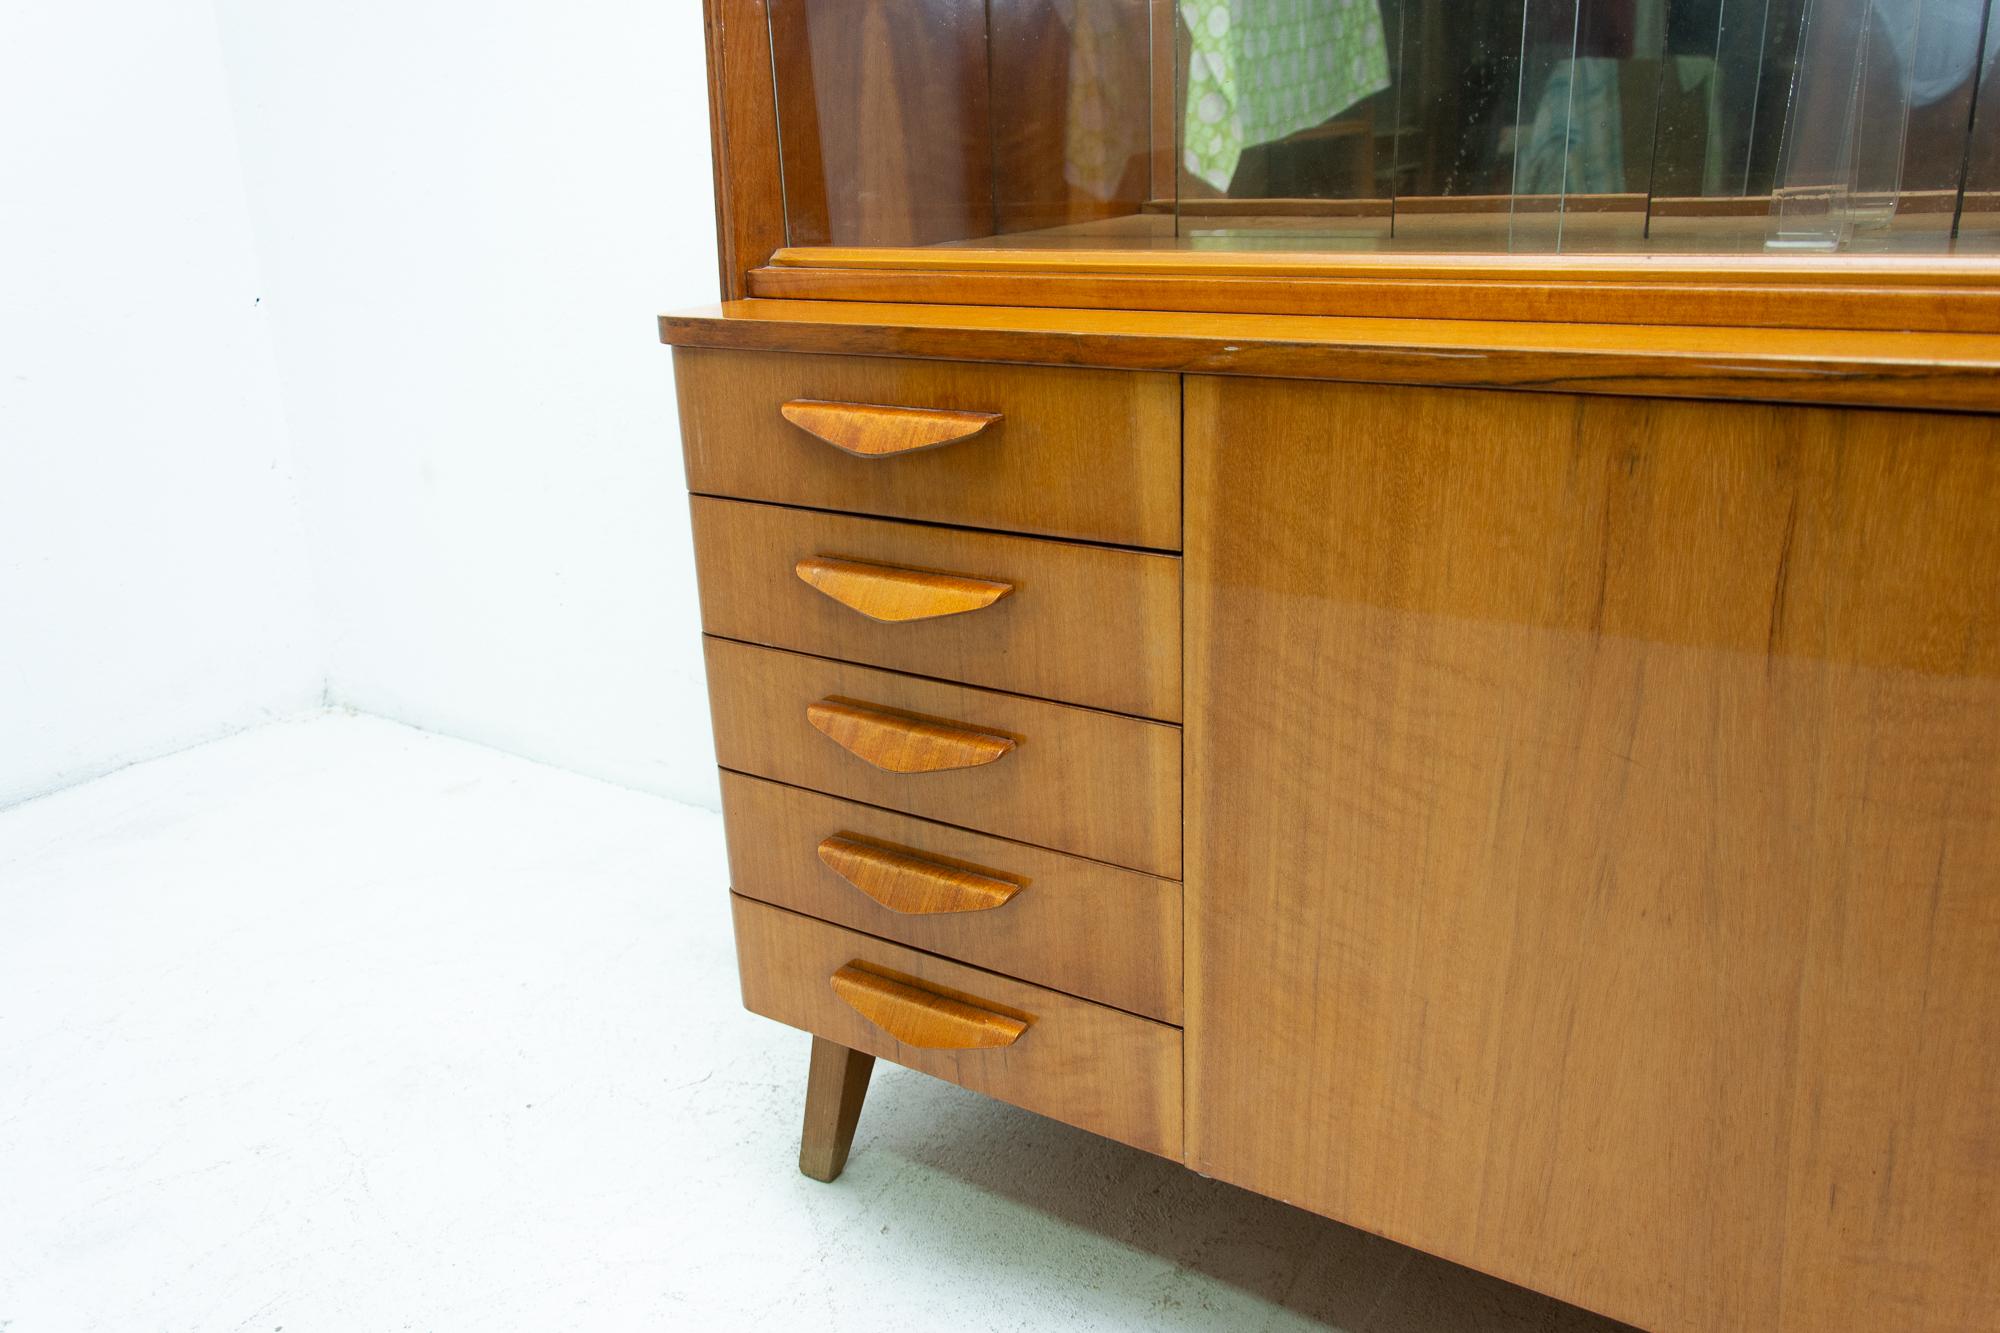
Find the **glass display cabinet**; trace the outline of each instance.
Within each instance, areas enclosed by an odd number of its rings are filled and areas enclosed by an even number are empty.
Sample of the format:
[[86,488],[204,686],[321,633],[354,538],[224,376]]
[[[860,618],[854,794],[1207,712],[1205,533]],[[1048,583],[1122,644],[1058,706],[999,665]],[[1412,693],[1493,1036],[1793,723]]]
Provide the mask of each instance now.
[[2000,1311],[2000,374],[2000,22],[1976,0],[706,0],[723,302],[660,317],[675,360],[744,1005],[811,1035],[800,1167],[829,1182],[846,1166],[874,1060],[885,1058],[1658,1333],[1967,1333]]
[[2000,101],[1991,95],[2000,31],[1987,0],[923,0],[766,0],[713,32],[727,294],[955,304],[1893,329],[1986,330],[2000,235]]
[[1225,0],[1020,0],[1010,3],[771,0],[768,10],[787,245],[1537,253],[1948,252],[1992,249],[1992,198],[2000,186],[2000,106],[1978,107],[1996,42],[1987,0],[1323,0],[1247,5]]

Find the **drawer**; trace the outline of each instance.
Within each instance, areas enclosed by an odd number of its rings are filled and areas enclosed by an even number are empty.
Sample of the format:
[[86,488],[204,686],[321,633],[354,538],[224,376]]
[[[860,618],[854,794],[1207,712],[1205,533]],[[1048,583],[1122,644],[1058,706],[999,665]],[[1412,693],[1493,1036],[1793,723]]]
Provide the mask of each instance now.
[[1180,728],[1163,724],[711,638],[704,645],[717,756],[722,767],[1177,879],[1180,865]]
[[1178,721],[1181,707],[1180,559],[1171,556],[698,497],[692,504],[704,628],[712,634],[1150,717]]
[[1175,1024],[1181,1020],[1181,887],[1178,883],[734,773],[724,773],[722,785],[732,885],[739,894]]
[[1180,547],[1180,392],[1174,374],[683,348],[674,353],[688,486],[698,493],[1173,550]]
[[735,895],[732,901],[744,1004],[755,1013],[1151,1152],[1178,1159],[1182,1148],[1182,1035],[1180,1029],[1056,992],[951,962]]

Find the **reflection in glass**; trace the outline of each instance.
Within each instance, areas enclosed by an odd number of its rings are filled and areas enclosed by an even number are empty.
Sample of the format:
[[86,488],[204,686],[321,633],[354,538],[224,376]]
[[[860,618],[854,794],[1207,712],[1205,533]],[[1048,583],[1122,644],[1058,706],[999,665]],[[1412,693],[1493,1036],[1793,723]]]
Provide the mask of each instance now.
[[1594,252],[1933,251],[2000,248],[2000,111],[1992,72],[2000,39],[1990,0],[768,0],[788,231],[792,244],[1102,246]]

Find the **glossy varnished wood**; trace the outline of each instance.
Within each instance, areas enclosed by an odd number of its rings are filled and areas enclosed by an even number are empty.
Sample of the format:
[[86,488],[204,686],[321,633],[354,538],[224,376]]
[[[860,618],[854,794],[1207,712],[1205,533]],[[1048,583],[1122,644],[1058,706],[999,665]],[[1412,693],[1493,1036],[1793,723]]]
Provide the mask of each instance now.
[[1028,1028],[1034,1016],[1001,1013],[983,1005],[878,973],[852,962],[837,969],[829,980],[835,996],[870,1023],[902,1045],[928,1050],[972,1050],[995,1049],[1013,1045]]
[[834,696],[807,704],[805,711],[808,723],[836,744],[871,766],[894,774],[927,774],[978,767],[996,762],[1016,748],[1017,738],[966,726],[958,722],[887,709]]
[[[846,1048],[882,1057],[1158,1154],[1177,1157],[1181,1150],[1181,1034],[1178,1029],[1070,996],[964,966],[737,896],[732,898],[744,1002],[752,1011],[813,1033]],[[990,1049],[928,1049],[903,1043],[839,999],[830,981],[836,972],[856,964],[873,973],[1016,1020],[1033,1020],[1012,1044]]]
[[1189,1161],[1195,1168],[1665,1333],[1699,1330],[1981,1329],[2000,1307],[2000,886],[2000,425],[1968,418],[1195,378],[1189,382]]
[[881,623],[902,623],[958,615],[984,609],[1013,590],[1013,584],[1002,581],[813,555],[794,561],[794,572],[803,582],[841,606]]
[[677,346],[792,351],[1425,385],[1505,388],[1586,394],[2000,411],[2000,335],[1718,328],[1483,321],[1208,314],[1138,311],[900,305],[863,302],[751,300],[659,319],[662,339]]
[[[727,771],[721,775],[731,881],[739,893],[927,951],[1174,1024],[1182,1015],[1181,889],[1177,882]],[[935,901],[862,867],[829,858],[825,845],[834,838],[914,858],[960,877],[951,892],[993,904],[984,911],[926,911]]]
[[800,1172],[822,1182],[832,1182],[844,1171],[876,1057],[813,1036],[800,1153]]
[[[718,761],[728,768],[1161,875],[1178,876],[1180,860],[1180,732],[1175,726],[710,638],[705,651]],[[807,708],[831,699],[923,718],[949,718],[957,727],[1012,739],[1016,746],[997,762],[933,772],[889,772],[833,743],[807,720]]]
[[[683,441],[690,489],[700,493],[1167,549],[1179,547],[1179,390],[1172,376],[852,357],[775,356],[711,349],[682,349],[675,356]],[[1003,419],[962,443],[892,457],[860,458],[829,447],[784,418],[784,404],[803,399],[999,414]]]
[[[697,497],[692,512],[704,628],[717,635],[1171,721],[1181,716],[1179,557]],[[818,562],[810,579],[801,580],[803,562]]]
[[884,907],[902,916],[992,911],[1007,904],[1023,887],[1020,880],[934,860],[910,849],[869,842],[843,834],[831,834],[820,840],[815,849],[821,862],[836,875]]
[[848,454],[865,458],[887,458],[967,441],[1001,420],[1000,413],[801,400],[784,403],[779,412],[788,421],[810,435]]
[[[1986,257],[1882,256],[1793,257],[1686,255],[1368,254],[1128,250],[920,249],[884,247],[788,249],[748,277],[750,295],[762,298],[1268,314],[1823,329],[1922,330],[1967,333],[2000,333],[2000,263]],[[1630,197],[1643,213],[1644,196]]]
[[788,243],[776,104],[772,94],[772,41],[766,0],[703,0],[707,47],[714,191],[722,295],[731,300],[747,293],[747,271],[760,266],[776,250]]

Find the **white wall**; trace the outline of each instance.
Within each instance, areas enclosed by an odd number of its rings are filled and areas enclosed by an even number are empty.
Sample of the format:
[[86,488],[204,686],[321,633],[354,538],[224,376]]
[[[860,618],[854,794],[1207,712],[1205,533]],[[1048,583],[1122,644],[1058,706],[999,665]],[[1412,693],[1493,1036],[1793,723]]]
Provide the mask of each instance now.
[[717,299],[701,8],[696,0],[373,0],[323,5],[217,0],[287,406],[304,477],[307,521],[327,621],[330,689],[335,701],[659,793],[713,805],[715,793],[668,354],[652,324],[659,311]]
[[324,681],[313,631],[303,542],[214,22],[209,0],[10,0],[0,8],[0,806],[319,701]]

